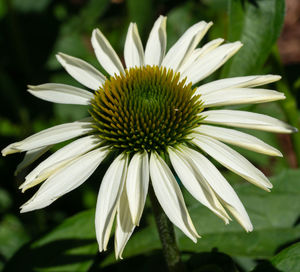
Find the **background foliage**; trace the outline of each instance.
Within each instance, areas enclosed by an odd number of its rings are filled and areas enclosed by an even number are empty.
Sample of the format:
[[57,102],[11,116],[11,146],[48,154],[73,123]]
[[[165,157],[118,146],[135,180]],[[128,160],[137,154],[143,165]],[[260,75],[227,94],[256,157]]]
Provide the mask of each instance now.
[[[284,78],[278,84],[271,86],[285,93],[287,99],[283,102],[254,106],[233,107],[269,114],[299,127],[298,92],[300,86],[299,62],[282,64],[276,43],[284,24],[285,0],[192,0],[188,1],[164,0],[0,0],[0,46],[1,50],[0,69],[0,127],[1,147],[55,124],[71,121],[86,116],[85,110],[77,106],[52,104],[37,99],[26,92],[26,85],[56,82],[78,85],[59,65],[55,58],[56,52],[63,52],[86,60],[101,70],[93,54],[90,42],[91,30],[96,27],[100,27],[121,57],[129,21],[136,21],[144,44],[155,19],[161,14],[168,15],[168,48],[192,24],[200,20],[213,21],[214,25],[203,41],[223,37],[228,41],[240,40],[245,44],[236,56],[219,71],[213,74],[207,81],[222,77],[268,73],[281,74]],[[34,192],[19,193],[18,187],[32,166],[26,169],[17,176],[13,177],[14,169],[22,158],[22,154],[0,159],[1,174],[0,197],[0,271],[37,271],[46,272],[83,271],[165,271],[159,240],[148,203],[140,226],[129,242],[124,254],[125,260],[115,262],[112,241],[106,253],[98,254],[94,228],[94,210],[100,178],[103,173],[102,168],[83,186],[42,210],[20,215],[18,207]],[[300,227],[299,222],[300,200],[300,170],[296,169],[300,159],[300,136],[274,135],[258,132],[250,132],[283,151],[285,158],[276,159],[241,150],[253,163],[271,177],[274,187],[271,193],[263,192],[222,168],[223,173],[234,186],[246,207],[254,225],[254,232],[247,234],[234,222],[227,226],[184,192],[186,201],[197,229],[203,238],[195,245],[177,230],[177,237],[188,271],[285,271],[300,271]]]

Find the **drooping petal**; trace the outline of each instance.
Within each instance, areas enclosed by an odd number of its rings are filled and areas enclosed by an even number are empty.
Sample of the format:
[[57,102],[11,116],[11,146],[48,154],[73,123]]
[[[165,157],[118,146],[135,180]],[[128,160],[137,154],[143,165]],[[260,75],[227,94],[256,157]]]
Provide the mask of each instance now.
[[129,165],[128,170],[126,181],[126,188],[127,192],[130,211],[132,221],[135,225],[139,225],[140,218],[141,218],[145,203],[147,195],[149,183],[149,163],[147,151],[142,153],[136,153],[131,160]]
[[144,52],[143,47],[138,31],[137,25],[134,23],[130,23],[125,43],[124,51],[124,55],[126,67],[128,69],[134,67],[140,67],[144,65]]
[[91,41],[97,58],[99,62],[106,71],[112,76],[116,74],[124,73],[124,69],[122,64],[114,49],[112,47],[108,41],[99,29],[94,29],[92,34],[92,38]]
[[247,213],[243,205],[238,197],[235,192],[226,180],[212,163],[204,156],[198,152],[186,147],[182,147],[187,151],[191,158],[195,163],[194,165],[196,166],[204,178],[219,197],[219,198],[223,205],[225,205],[246,231],[252,231],[253,229],[251,222]]
[[109,151],[102,149],[104,148],[99,148],[88,153],[78,158],[66,167],[56,173],[49,178],[40,188],[32,198],[21,207],[21,213],[26,212],[46,207],[63,195],[73,190],[78,187],[87,180],[106,156]]
[[126,193],[126,189],[123,189],[123,191],[120,198],[117,210],[117,218],[116,222],[115,239],[115,253],[116,259],[121,258],[119,259],[123,259],[122,256],[123,251],[128,241],[134,230],[135,226],[132,222],[129,207],[128,198]]
[[89,105],[90,101],[93,97],[93,94],[91,92],[75,87],[63,84],[49,83],[44,84],[35,86],[28,85],[28,92],[37,97],[44,100],[56,103],[69,104]]
[[156,196],[162,208],[172,223],[174,224],[186,234],[192,241],[196,242],[199,236],[196,231],[185,205],[183,197],[179,187],[171,171],[167,165],[160,156],[156,153],[151,153],[150,162],[150,174],[153,187]]
[[151,31],[146,45],[145,52],[145,64],[148,65],[156,65],[160,66],[163,59],[165,55],[167,39],[166,30],[166,22],[167,18],[163,16],[160,16],[156,21]]
[[63,167],[71,161],[80,156],[93,149],[99,145],[100,143],[99,137],[93,135],[87,136],[74,141],[60,149],[54,153],[42,162],[28,174],[25,178],[25,182],[19,187],[23,192],[28,189],[43,181]]
[[193,85],[211,74],[224,64],[227,60],[231,57],[241,48],[242,44],[239,42],[233,42],[235,43],[230,43],[222,45],[213,50],[197,60],[187,69],[181,75],[181,79],[187,78],[188,82],[192,82]]
[[94,67],[90,64],[78,58],[73,57],[66,54],[60,53],[56,54],[57,59],[70,75],[76,80],[80,83],[89,88],[93,90],[96,90],[100,88],[105,81],[106,80],[105,76],[101,73]]
[[292,133],[297,131],[297,129],[279,120],[269,116],[261,114],[244,111],[236,110],[211,110],[203,113],[203,116],[206,116],[204,120],[202,121],[203,123],[224,125],[227,126],[232,126],[244,128],[254,129],[273,132],[282,133]]
[[224,223],[229,223],[229,217],[228,215],[216,197],[214,193],[210,187],[206,183],[203,179],[202,176],[197,173],[193,167],[193,162],[188,160],[188,154],[184,152],[177,150],[173,148],[169,148],[168,151],[170,158],[172,164],[178,176],[185,187],[192,196],[212,211],[218,216],[226,222]]
[[192,53],[190,57],[181,65],[178,71],[181,73],[185,73],[183,72],[187,69],[196,61],[201,57],[208,53],[219,46],[222,42],[223,44],[224,39],[219,38],[214,40],[213,40],[205,44],[203,47],[195,49]]
[[259,153],[266,154],[272,156],[278,156],[282,157],[281,152],[275,148],[265,143],[259,139],[251,135],[232,129],[225,128],[207,125],[202,125],[195,129],[198,133],[206,135],[214,138],[223,142],[242,147]]
[[95,221],[96,235],[99,247],[99,252],[106,250],[114,218],[116,213],[117,205],[121,195],[126,177],[128,160],[128,155],[120,154],[112,163],[106,172],[103,178],[98,195],[96,209]]
[[39,158],[45,153],[53,146],[51,145],[47,146],[27,151],[22,161],[18,164],[14,174],[15,176],[19,174],[18,173],[28,166]]
[[197,88],[196,94],[203,94],[201,95],[212,93],[212,92],[226,89],[231,88],[250,88],[267,84],[277,81],[281,79],[281,76],[275,75],[254,75],[256,76],[252,76],[238,77],[222,79],[210,82],[206,84],[202,85]]
[[12,143],[2,150],[2,155],[5,156],[9,154],[30,150],[54,144],[68,140],[88,133],[94,130],[92,127],[92,118],[85,118],[85,119],[78,121],[55,126],[44,130],[37,133],[19,142]]
[[172,69],[176,72],[180,67],[190,56],[200,41],[206,33],[212,24],[213,23],[207,23],[202,21],[195,24],[188,29],[181,37],[170,49],[166,55],[162,62],[162,66],[166,67],[168,69]]
[[232,89],[228,89],[217,91],[207,94],[200,95],[203,102],[203,106],[208,107],[213,107],[229,105],[242,104],[248,104],[262,103],[285,99],[285,95],[282,93],[276,91],[265,89],[240,88],[239,88]]
[[199,137],[193,139],[193,143],[199,147],[224,166],[239,175],[246,179],[246,180],[267,191],[269,191],[269,188],[272,188],[272,185],[264,174],[254,166],[250,162],[237,152],[231,148],[224,144],[210,137],[202,135],[199,135]]

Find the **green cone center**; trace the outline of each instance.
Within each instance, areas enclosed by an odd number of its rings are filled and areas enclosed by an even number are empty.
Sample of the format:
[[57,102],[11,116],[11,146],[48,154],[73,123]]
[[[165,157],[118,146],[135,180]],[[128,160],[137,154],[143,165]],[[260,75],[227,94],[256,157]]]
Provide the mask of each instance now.
[[185,84],[185,80],[180,80],[180,73],[174,73],[172,69],[161,68],[157,66],[143,66],[145,67],[133,68],[125,71],[125,74],[117,75],[107,80],[100,89],[96,91],[92,103],[91,114],[95,121],[95,126],[97,129],[97,133],[104,143],[115,149],[127,152],[136,152],[145,150],[149,152],[153,151],[164,152],[168,146],[173,146],[188,141],[188,136],[193,129],[200,124],[201,118],[199,114],[203,109],[201,101],[198,96],[194,95],[195,89],[192,89],[191,84]]

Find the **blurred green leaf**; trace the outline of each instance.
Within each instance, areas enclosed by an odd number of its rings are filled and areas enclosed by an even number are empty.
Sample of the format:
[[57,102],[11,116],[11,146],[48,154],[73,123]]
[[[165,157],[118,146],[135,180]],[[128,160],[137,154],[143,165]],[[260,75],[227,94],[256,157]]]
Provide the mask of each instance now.
[[[299,215],[300,205],[299,199],[300,195],[300,188],[299,184],[300,176],[300,170],[288,170],[283,172],[278,176],[271,179],[274,186],[271,193],[263,191],[250,184],[244,184],[235,187],[236,191],[244,204],[248,212],[254,226],[254,231],[251,233],[246,233],[235,221],[225,226],[223,222],[184,191],[186,201],[189,206],[189,210],[195,226],[202,238],[195,244],[177,230],[177,235],[181,251],[196,252],[211,251],[213,247],[229,255],[239,257],[270,258],[278,247],[283,244],[294,240],[298,238],[300,234],[300,226],[294,226]],[[145,253],[151,250],[162,248],[161,247],[155,226],[153,223],[151,226],[134,234],[129,241],[124,253],[124,257],[130,257]],[[103,262],[103,266],[114,262],[112,254]]]
[[[0,265],[3,265],[1,260],[8,260],[24,243],[28,241],[28,236],[18,218],[11,214],[7,214],[1,219],[0,224],[0,254],[1,258]],[[10,270],[13,271],[15,270]]]
[[0,211],[1,213],[9,209],[12,204],[12,200],[8,192],[4,189],[0,187]]
[[271,259],[271,263],[277,268],[282,271],[287,272],[291,272],[300,271],[300,242],[297,243],[283,250]]
[[82,212],[66,220],[59,226],[52,231],[36,241],[28,244],[20,249],[6,265],[4,271],[10,272],[13,271],[22,271],[53,272],[70,271],[74,272],[78,271],[82,272],[87,271],[92,264],[98,248],[95,236],[94,223],[94,210],[91,210]]
[[6,3],[4,1],[0,1],[0,19],[6,15],[7,9]]
[[9,120],[8,119],[0,118],[0,135],[3,136],[7,137],[10,136],[16,137],[21,135],[22,129],[22,127],[17,125],[13,123]]
[[130,21],[133,22],[137,23],[137,24],[141,38],[143,39],[149,34],[144,31],[148,30],[148,26],[149,26],[154,23],[155,18],[153,10],[153,1],[151,0],[142,0],[144,1],[136,0],[128,0],[126,1],[127,5],[128,13]]
[[41,12],[46,9],[49,4],[50,4],[51,0],[13,0],[12,2],[15,9],[21,12],[27,13],[28,12]]
[[242,75],[258,73],[269,55],[275,42],[279,36],[284,20],[285,4],[285,0],[263,0],[255,1],[229,0],[229,30],[228,41],[235,41],[240,40],[244,45],[233,59],[224,66],[222,77],[238,76]]
[[167,47],[170,48],[180,37],[187,29],[199,20],[197,17],[193,16],[194,11],[195,12],[200,11],[200,4],[196,5],[191,1],[190,1],[185,4],[179,6],[173,9],[168,13],[167,22],[167,43],[168,41]]
[[50,69],[55,69],[61,66],[59,64],[56,60],[55,55],[59,52],[63,52],[76,57],[81,58],[93,64],[97,62],[93,54],[91,54],[90,40],[90,36],[93,30],[97,25],[97,21],[104,13],[107,9],[109,5],[110,0],[92,0],[87,2],[85,6],[81,8],[80,13],[67,16],[64,14],[58,14],[66,12],[60,4],[55,7],[55,12],[56,16],[60,16],[68,18],[68,20],[62,23],[52,54],[49,57],[47,65]]
[[294,89],[298,90],[296,89],[300,89],[300,78],[298,78],[294,83],[294,87],[293,85]]

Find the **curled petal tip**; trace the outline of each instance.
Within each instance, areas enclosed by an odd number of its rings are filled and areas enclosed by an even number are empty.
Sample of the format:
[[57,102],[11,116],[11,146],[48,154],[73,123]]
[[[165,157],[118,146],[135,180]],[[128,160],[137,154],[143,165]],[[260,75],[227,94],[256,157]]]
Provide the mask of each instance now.
[[282,157],[283,157],[283,154],[280,152],[279,152],[275,154],[277,155],[275,156]]
[[24,205],[23,204],[20,208],[20,213],[26,213],[27,211],[28,210],[24,209]]
[[294,133],[297,133],[298,131],[299,130],[295,127],[291,127],[291,131]]
[[239,47],[237,48],[241,48],[244,44],[242,42],[238,41],[234,43]]
[[15,153],[22,152],[19,149],[15,148],[15,144],[10,144],[1,151],[2,156],[4,156]]
[[253,226],[249,226],[248,230],[247,228],[246,231],[247,232],[252,232],[253,230]]
[[274,80],[276,81],[281,80],[282,76],[278,75],[273,75]]

